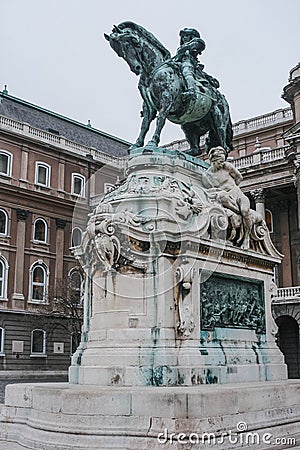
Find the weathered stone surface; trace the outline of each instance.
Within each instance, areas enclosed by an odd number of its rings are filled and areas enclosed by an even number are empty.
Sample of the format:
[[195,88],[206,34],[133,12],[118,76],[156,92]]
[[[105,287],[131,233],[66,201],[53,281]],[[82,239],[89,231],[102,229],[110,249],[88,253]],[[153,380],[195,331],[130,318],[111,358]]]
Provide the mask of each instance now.
[[[31,449],[47,450],[86,449],[160,449],[164,440],[164,448],[181,449],[182,443],[179,433],[183,433],[186,440],[186,448],[195,448],[190,444],[197,437],[206,439],[203,443],[199,442],[196,448],[203,449],[207,447],[207,433],[212,433],[211,438],[215,440],[214,448],[225,449],[247,447],[246,439],[255,434],[256,440],[251,448],[257,449],[268,448],[274,443],[276,438],[286,438],[285,444],[275,446],[279,448],[292,448],[292,440],[287,446],[287,439],[300,439],[300,408],[298,400],[300,393],[300,384],[298,380],[286,382],[241,383],[228,385],[166,388],[144,387],[122,388],[112,387],[78,386],[66,384],[30,385],[33,403],[37,407],[15,406],[10,405],[15,401],[14,385],[7,388],[7,405],[2,407],[1,417],[10,418],[5,422],[1,421],[0,439],[20,443]],[[19,395],[27,395],[29,385],[18,385]],[[238,437],[239,446],[229,439],[228,432],[233,437]],[[43,405],[39,400],[43,397]]]

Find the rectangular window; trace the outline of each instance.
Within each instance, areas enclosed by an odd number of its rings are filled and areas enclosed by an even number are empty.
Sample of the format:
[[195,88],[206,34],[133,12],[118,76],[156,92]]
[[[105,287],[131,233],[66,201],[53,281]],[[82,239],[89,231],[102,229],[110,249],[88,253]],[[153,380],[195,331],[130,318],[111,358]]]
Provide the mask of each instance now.
[[74,194],[79,195],[81,194],[82,190],[82,180],[80,178],[76,177],[74,179]]
[[31,342],[31,354],[45,355],[46,351],[46,335],[45,331],[41,330],[34,330],[32,331]]

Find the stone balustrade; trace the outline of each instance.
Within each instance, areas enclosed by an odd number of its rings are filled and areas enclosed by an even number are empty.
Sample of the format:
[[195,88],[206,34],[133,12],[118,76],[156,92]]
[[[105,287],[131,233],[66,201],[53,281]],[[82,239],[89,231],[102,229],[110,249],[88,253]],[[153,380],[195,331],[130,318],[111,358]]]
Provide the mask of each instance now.
[[[284,123],[292,121],[293,117],[291,108],[287,107],[287,108],[280,109],[264,115],[258,116],[254,118],[243,120],[233,124],[233,131],[235,137],[245,132],[253,131],[269,126],[275,125],[280,123]],[[189,145],[185,139],[177,140],[171,143],[164,146],[165,147],[172,150],[177,150],[184,151],[189,149]],[[200,146],[204,145],[205,141],[206,135],[200,138]]]
[[102,163],[111,165],[120,169],[125,167],[127,158],[119,158],[112,156],[100,151],[97,149],[82,145],[67,139],[62,136],[58,136],[52,133],[33,127],[26,123],[22,123],[4,116],[0,116],[0,129],[10,130],[27,137],[31,138],[50,144],[81,156],[92,155],[94,159]]
[[276,297],[273,298],[273,301],[278,302],[282,302],[294,300],[300,300],[300,286],[294,286],[290,287],[278,288]]
[[236,136],[245,132],[256,130],[266,126],[274,125],[280,123],[291,121],[293,117],[291,108],[287,107],[289,108],[280,109],[267,114],[266,114],[249,119],[240,121],[233,125],[233,132],[235,136]]
[[258,151],[256,151],[252,154],[237,158],[227,158],[238,170],[245,168],[250,167],[257,165],[269,163],[279,160],[283,160],[285,157],[285,148],[288,148],[284,146],[277,148],[270,149],[272,148],[262,148]]

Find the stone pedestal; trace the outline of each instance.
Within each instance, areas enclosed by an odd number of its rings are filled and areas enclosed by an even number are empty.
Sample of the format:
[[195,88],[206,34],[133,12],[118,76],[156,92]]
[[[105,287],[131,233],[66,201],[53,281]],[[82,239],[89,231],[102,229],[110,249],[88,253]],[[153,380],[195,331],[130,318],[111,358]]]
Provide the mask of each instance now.
[[271,296],[273,288],[273,267],[280,262],[280,256],[271,243],[267,229],[263,227],[263,221],[254,224],[249,248],[243,248],[242,242],[237,242],[239,230],[234,230],[237,236],[230,241],[233,227],[224,208],[216,201],[211,199],[202,182],[202,175],[207,168],[203,162],[176,152],[144,149],[136,151],[129,161],[128,176],[125,182],[104,197],[90,220],[82,248],[77,249],[77,256],[89,270],[89,280],[94,294],[86,300],[86,306],[90,311],[85,339],[74,356],[70,372],[70,383],[133,386],[188,386],[202,384],[286,379],[286,368],[274,338],[277,328],[271,316]]
[[[216,448],[239,448],[247,445],[245,431],[258,434],[255,448],[270,448],[263,440],[283,436],[298,437],[299,401],[299,382],[288,382],[283,357],[275,342],[276,325],[271,314],[271,300],[276,288],[272,280],[274,265],[280,263],[281,256],[272,245],[267,229],[261,216],[249,213],[253,220],[249,241],[245,237],[242,218],[223,207],[218,201],[221,197],[205,188],[203,182],[207,167],[203,162],[175,151],[147,148],[136,150],[129,160],[127,178],[111,192],[106,194],[90,218],[82,244],[75,252],[85,271],[83,340],[73,357],[68,384],[10,386],[7,390],[6,405],[2,410],[1,438],[39,449],[107,449],[178,448],[206,448],[205,435],[210,432]],[[240,439],[238,447],[231,439],[232,432]]]

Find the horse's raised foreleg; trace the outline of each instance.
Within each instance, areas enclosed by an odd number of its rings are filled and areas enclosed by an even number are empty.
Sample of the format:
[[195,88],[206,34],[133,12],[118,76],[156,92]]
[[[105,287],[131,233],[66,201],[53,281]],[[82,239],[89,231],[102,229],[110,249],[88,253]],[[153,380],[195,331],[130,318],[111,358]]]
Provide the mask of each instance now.
[[139,135],[136,141],[130,148],[130,150],[141,147],[143,147],[144,143],[145,137],[150,127],[151,122],[155,119],[156,112],[151,105],[150,105],[145,101],[143,102],[142,111],[142,116],[143,118]]
[[171,92],[168,90],[166,90],[162,92],[161,99],[161,108],[158,115],[156,123],[156,128],[154,134],[152,138],[149,142],[148,145],[153,145],[157,146],[160,140],[161,131],[162,131],[164,124],[165,126],[166,119],[172,105],[172,101],[173,101]]

